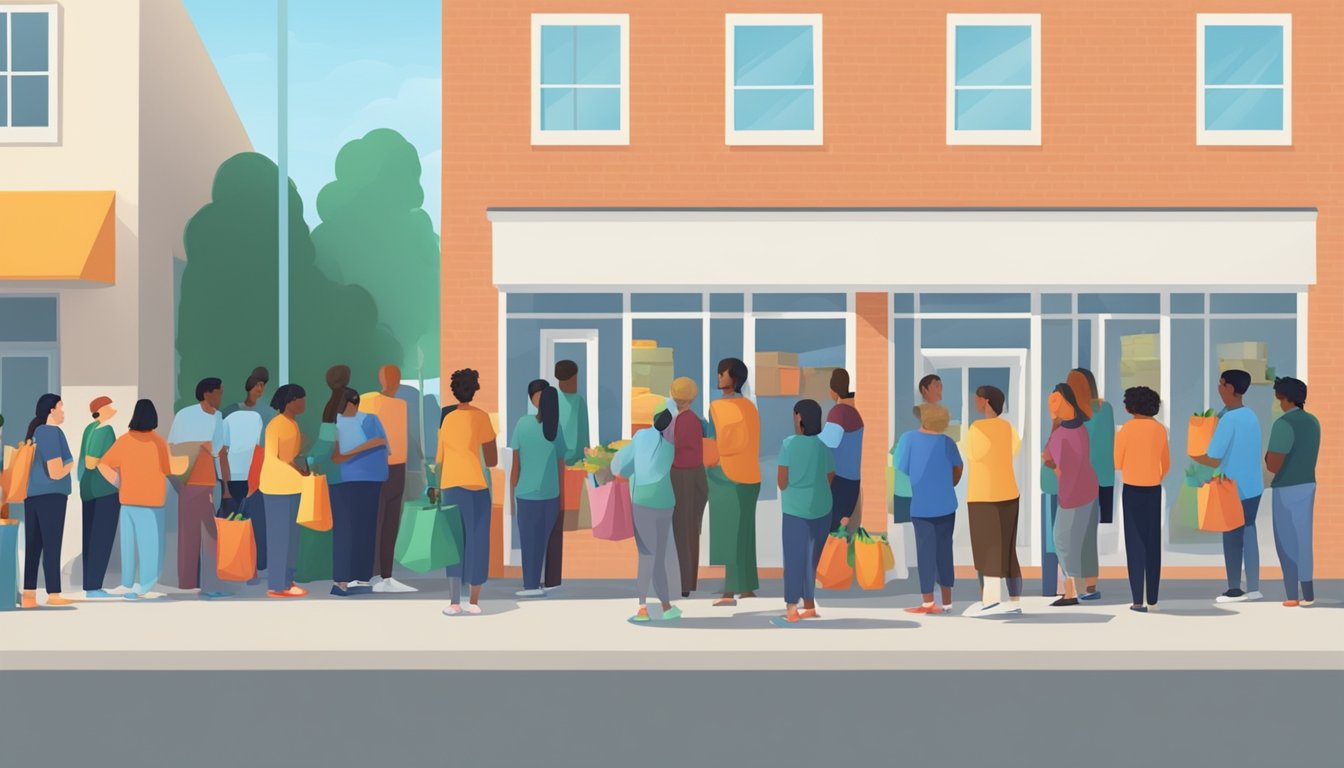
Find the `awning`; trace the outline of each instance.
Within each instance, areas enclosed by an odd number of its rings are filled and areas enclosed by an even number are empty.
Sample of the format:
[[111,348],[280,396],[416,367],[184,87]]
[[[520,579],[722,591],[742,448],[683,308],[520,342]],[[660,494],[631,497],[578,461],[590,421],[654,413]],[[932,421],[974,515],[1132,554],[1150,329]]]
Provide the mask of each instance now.
[[111,191],[0,191],[0,281],[86,281],[109,284],[115,283],[115,258],[116,240],[115,193]]
[[998,285],[1068,287],[1105,286],[1214,288],[1244,286],[1298,289],[1316,282],[1316,209],[1305,208],[693,208],[625,209],[493,208],[487,212],[492,225],[494,282],[505,290],[543,290],[602,287],[711,288],[888,290],[911,286]]

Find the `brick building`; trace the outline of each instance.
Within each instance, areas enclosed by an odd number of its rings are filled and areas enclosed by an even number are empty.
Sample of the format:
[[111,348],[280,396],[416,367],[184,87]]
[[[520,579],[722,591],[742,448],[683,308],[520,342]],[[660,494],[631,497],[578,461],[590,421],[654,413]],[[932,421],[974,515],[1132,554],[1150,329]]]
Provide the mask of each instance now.
[[[580,361],[597,439],[627,437],[647,373],[636,339],[672,349],[655,360],[704,384],[724,356],[802,368],[798,392],[811,392],[807,368],[848,366],[866,422],[864,520],[869,529],[887,529],[884,470],[895,435],[909,429],[918,376],[939,372],[955,422],[969,423],[975,385],[991,382],[1008,392],[1008,414],[1022,430],[1022,562],[1038,566],[1045,551],[1037,461],[1046,429],[1045,396],[1073,365],[1092,368],[1105,398],[1119,403],[1125,386],[1147,382],[1162,393],[1175,456],[1166,488],[1165,562],[1176,576],[1221,573],[1219,538],[1193,530],[1184,479],[1186,417],[1214,404],[1220,367],[1247,367],[1259,381],[1247,398],[1266,430],[1276,415],[1268,375],[1305,378],[1324,428],[1316,527],[1317,575],[1344,576],[1344,521],[1337,516],[1344,452],[1332,435],[1340,422],[1344,223],[1344,144],[1340,143],[1343,14],[1320,2],[1136,2],[1111,10],[1052,0],[1024,5],[994,2],[648,3],[481,1],[450,4],[444,15],[444,368],[476,367],[488,382],[480,400],[506,427],[524,413],[526,384],[561,356]],[[634,546],[601,543],[575,531],[565,565],[572,576],[632,573]],[[763,475],[769,480],[795,395],[756,394],[763,421]],[[762,567],[779,566],[778,495],[763,487],[758,529]],[[1117,526],[1102,526],[1103,565],[1123,565],[1123,543]],[[1263,563],[1275,564],[1268,495],[1259,514]],[[519,562],[507,525],[498,542],[509,566]],[[957,563],[970,564],[966,526],[960,525]]]

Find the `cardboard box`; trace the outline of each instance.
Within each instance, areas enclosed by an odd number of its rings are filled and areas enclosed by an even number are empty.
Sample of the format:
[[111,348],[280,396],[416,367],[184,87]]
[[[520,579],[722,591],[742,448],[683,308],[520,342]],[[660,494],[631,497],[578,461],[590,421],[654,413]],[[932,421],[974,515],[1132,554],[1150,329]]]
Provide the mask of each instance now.
[[1219,371],[1234,370],[1243,370],[1250,374],[1253,383],[1258,384],[1269,383],[1273,381],[1265,376],[1269,366],[1267,360],[1261,359],[1229,359],[1219,358]]
[[1160,339],[1158,334],[1139,334],[1123,336],[1121,338],[1122,358],[1130,358],[1143,359],[1150,358],[1155,359],[1160,356]]
[[647,348],[656,348],[658,343],[654,340],[641,340],[637,339],[632,341],[632,348],[638,349]]
[[756,368],[759,369],[767,367],[799,367],[799,357],[797,353],[779,352],[758,352],[756,355]]
[[797,397],[800,391],[801,383],[801,369],[797,367],[781,367],[767,366],[757,368],[755,376],[755,395],[768,397],[779,396]]
[[1263,360],[1268,358],[1268,344],[1263,342],[1237,342],[1220,344],[1216,346],[1218,358],[1250,360]]
[[674,369],[671,363],[663,364],[633,363],[631,369],[632,379],[632,385],[647,389],[652,393],[664,397],[670,394],[671,386],[674,379]]
[[801,378],[799,399],[811,399],[825,406],[831,402],[830,379],[836,367],[831,365],[824,367],[809,367],[801,369]]
[[632,347],[632,362],[644,364],[664,364],[671,365],[674,360],[674,348],[668,347]]

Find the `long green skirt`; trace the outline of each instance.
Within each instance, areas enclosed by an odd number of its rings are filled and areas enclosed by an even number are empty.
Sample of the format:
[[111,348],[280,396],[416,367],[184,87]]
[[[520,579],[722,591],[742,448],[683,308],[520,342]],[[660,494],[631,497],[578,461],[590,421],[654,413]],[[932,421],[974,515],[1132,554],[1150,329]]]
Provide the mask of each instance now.
[[718,467],[708,471],[710,495],[709,501],[711,524],[710,563],[725,565],[725,579],[724,592],[736,594],[753,591],[759,588],[756,543],[756,508],[761,484],[738,484],[728,479]]

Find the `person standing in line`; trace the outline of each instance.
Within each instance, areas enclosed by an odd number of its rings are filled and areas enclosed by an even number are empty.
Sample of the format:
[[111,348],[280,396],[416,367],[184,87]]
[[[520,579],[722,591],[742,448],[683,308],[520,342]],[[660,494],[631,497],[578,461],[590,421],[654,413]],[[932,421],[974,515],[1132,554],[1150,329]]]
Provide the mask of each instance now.
[[[1320,447],[1321,429],[1318,418],[1304,410],[1307,394],[1307,384],[1295,378],[1284,377],[1275,379],[1274,392],[1284,414],[1272,426],[1265,464],[1274,477],[1271,483],[1273,506],[1273,529],[1286,592],[1285,607],[1309,606],[1314,605],[1313,564],[1313,521],[1316,486],[1316,465]],[[1298,589],[1301,585],[1301,601]]]
[[[891,461],[895,476],[893,507],[894,518],[899,521],[907,521],[911,519],[910,510],[911,499],[913,492],[909,477],[900,470],[898,457],[903,449],[902,441],[918,432],[918,425],[915,429],[902,433],[890,451]],[[935,374],[930,374],[923,377],[918,383],[918,389],[923,404],[936,405],[941,403],[943,386],[941,378]],[[920,417],[916,407],[916,424],[920,424]]]
[[510,483],[517,508],[523,563],[523,589],[515,594],[520,597],[531,598],[547,596],[542,589],[542,575],[545,559],[549,556],[548,543],[556,519],[560,514],[560,497],[564,466],[564,437],[561,429],[558,392],[547,381],[538,379],[531,382],[527,389],[529,401],[535,412],[526,414],[519,419],[510,437],[509,448],[514,451]]
[[[981,386],[976,389],[975,408],[985,417],[972,423],[967,432],[967,454],[969,473],[967,494],[968,512],[974,563],[982,581],[982,600],[970,614],[979,617],[1021,612],[1022,574],[1016,546],[1020,507],[1020,494],[1014,468],[1014,458],[1020,450],[1021,439],[1011,423],[1001,417],[1005,404],[1005,394],[997,387]],[[1002,602],[1002,580],[1007,581],[1009,598],[1007,603]]]
[[396,365],[382,366],[378,375],[381,392],[364,395],[359,410],[376,416],[386,432],[389,455],[388,479],[382,485],[378,507],[375,558],[375,577],[372,582],[372,590],[377,593],[412,593],[418,590],[393,578],[395,545],[403,511],[406,481],[408,446],[408,410],[406,401],[396,397],[401,381],[401,371]]
[[227,487],[230,495],[221,503],[221,512],[227,514],[241,512],[252,521],[256,550],[257,571],[259,575],[267,570],[267,551],[265,506],[248,485],[254,462],[261,462],[259,452],[266,427],[276,414],[262,399],[270,379],[269,371],[264,367],[255,367],[245,381],[245,398],[242,402],[229,405],[222,410],[228,435],[228,453],[231,458]]
[[[1228,603],[1261,600],[1263,596],[1259,589],[1259,550],[1256,518],[1263,493],[1263,476],[1261,467],[1262,433],[1258,418],[1252,410],[1244,405],[1244,397],[1253,379],[1247,371],[1229,369],[1221,374],[1217,392],[1225,405],[1205,456],[1195,457],[1195,462],[1217,469],[1236,484],[1243,508],[1244,525],[1223,534],[1228,590],[1215,599],[1220,603]],[[1241,590],[1243,562],[1246,576],[1245,590]]]
[[[1091,454],[1090,460],[1099,482],[1097,502],[1098,508],[1097,523],[1113,523],[1113,517],[1115,472],[1113,451],[1116,429],[1113,409],[1109,403],[1101,399],[1094,376],[1088,368],[1077,368],[1070,372],[1067,382],[1074,392],[1082,411],[1088,417],[1085,426],[1088,433]],[[1099,565],[1098,531],[1095,526],[1089,530],[1083,551],[1086,591],[1080,595],[1080,599],[1089,601],[1102,599],[1098,589]]]
[[303,480],[310,472],[301,455],[302,434],[296,419],[306,410],[306,391],[298,384],[286,384],[279,387],[272,397],[271,406],[278,414],[266,427],[259,489],[266,511],[268,549],[267,598],[301,598],[309,592],[294,583],[298,541],[297,520]]
[[120,590],[105,590],[103,586],[120,516],[120,505],[117,488],[96,470],[99,461],[117,440],[114,430],[108,423],[117,413],[110,398],[103,396],[93,400],[89,405],[93,420],[83,432],[77,470],[82,506],[83,540],[83,584],[86,598],[111,598],[125,593]]
[[735,551],[726,564],[723,596],[713,604],[721,607],[737,605],[737,597],[752,598],[759,587],[756,539],[756,508],[761,486],[760,459],[760,425],[759,414],[754,404],[741,393],[750,373],[745,363],[738,358],[726,358],[719,362],[717,368],[718,384],[723,396],[712,403],[710,410],[719,454],[719,464],[728,480],[733,483],[736,522]]
[[[584,459],[584,450],[590,446],[588,404],[578,392],[578,381],[579,367],[574,361],[562,360],[555,364],[554,373],[559,389],[559,406],[560,432],[564,438],[562,459],[566,467]],[[564,517],[562,512],[557,517],[548,536],[544,566],[544,589],[549,592],[558,591],[562,585],[564,530]],[[564,489],[562,468],[561,494],[563,498]],[[562,510],[565,501],[562,497]]]
[[[191,462],[185,482],[179,486],[178,511],[178,583],[182,590],[198,590],[203,600],[233,597],[218,578],[216,565],[217,547],[214,494],[217,479],[231,477],[228,449],[228,432],[220,409],[223,394],[222,381],[216,377],[199,381],[195,391],[198,404],[184,408],[175,415],[168,439],[171,449],[187,456]],[[226,483],[223,488],[223,504],[230,504],[232,496]]]
[[1124,400],[1125,409],[1133,418],[1120,429],[1114,440],[1114,469],[1120,472],[1123,480],[1122,497],[1125,542],[1132,599],[1131,611],[1143,613],[1157,611],[1161,565],[1162,482],[1170,468],[1170,453],[1166,428],[1155,419],[1161,407],[1160,396],[1147,386],[1126,389]]
[[168,477],[171,472],[168,443],[156,432],[158,425],[157,410],[149,399],[136,401],[127,433],[116,440],[97,465],[97,472],[111,485],[119,487],[121,541],[122,593],[129,600],[164,598],[165,594],[153,591],[162,571]]
[[672,439],[675,450],[671,473],[671,481],[675,499],[673,518],[673,534],[680,574],[681,596],[687,599],[698,586],[701,535],[708,496],[708,488],[704,459],[705,425],[693,409],[693,403],[698,394],[697,384],[687,377],[674,379],[670,395],[677,413],[673,416]]
[[29,424],[25,439],[34,441],[34,456],[25,499],[25,543],[24,586],[20,605],[24,608],[37,607],[36,592],[39,568],[44,572],[48,606],[68,606],[74,602],[61,595],[61,556],[67,501],[72,489],[70,476],[75,464],[65,437],[59,427],[66,420],[60,395],[49,393],[38,398],[34,418]]
[[833,371],[830,383],[831,398],[835,402],[820,433],[820,441],[832,451],[835,477],[829,488],[833,505],[828,516],[831,531],[849,525],[858,505],[861,491],[861,474],[864,422],[854,404],[855,394],[850,388],[850,375],[846,370],[838,368]]
[[[910,477],[912,490],[911,516],[916,538],[917,571],[923,600],[922,605],[905,609],[908,613],[930,615],[950,612],[952,608],[952,592],[955,581],[953,566],[953,537],[957,506],[955,488],[963,475],[963,462],[955,442],[945,434],[950,422],[950,414],[944,406],[925,403],[914,408],[915,415],[920,418],[920,429],[909,436],[898,457],[898,467]],[[941,606],[935,602],[934,588],[935,580],[941,587]]]
[[360,411],[360,393],[348,387],[342,391],[336,417],[337,441],[331,456],[333,462],[340,466],[339,482],[331,487],[333,522],[333,595],[342,597],[371,592],[371,588],[365,585],[372,578],[378,508],[383,485],[389,478],[388,438],[377,416]]
[[637,589],[638,609],[631,621],[641,623],[651,621],[647,606],[647,597],[651,585],[661,604],[661,620],[668,621],[680,618],[682,612],[671,603],[673,583],[681,578],[670,574],[670,556],[673,552],[673,523],[675,496],[671,475],[676,448],[664,436],[673,423],[671,411],[663,410],[655,415],[652,428],[642,429],[634,435],[630,444],[618,451],[612,462],[612,473],[629,479],[632,498],[632,514],[638,557]]
[[[442,418],[435,463],[432,469],[438,474],[442,504],[456,506],[461,516],[463,546],[460,564],[447,568],[451,604],[442,613],[451,616],[482,613],[478,603],[481,587],[488,578],[490,550],[491,497],[487,472],[498,464],[496,437],[489,415],[472,404],[475,394],[480,390],[479,373],[471,368],[454,371],[450,379],[450,389],[458,405]],[[470,584],[469,604],[464,608],[461,604],[461,587],[464,580]]]
[[1084,552],[1089,530],[1095,529],[1098,509],[1095,504],[1098,486],[1091,462],[1091,453],[1085,424],[1087,417],[1072,388],[1066,384],[1058,384],[1047,403],[1054,426],[1042,455],[1045,463],[1057,475],[1059,490],[1059,507],[1056,512],[1054,527],[1055,548],[1065,576],[1064,596],[1052,603],[1054,607],[1076,606],[1086,587],[1084,572],[1086,556]]
[[[834,518],[835,505],[834,490],[839,480],[835,450],[819,437],[823,433],[821,406],[811,399],[797,402],[794,407],[795,434],[785,439],[781,447],[777,483],[781,493],[782,523],[782,542],[786,612],[782,622],[793,623],[819,616],[815,600],[816,570]],[[832,393],[852,399],[846,374],[841,381],[837,375],[832,378]],[[803,603],[803,611],[797,610],[800,599]]]

